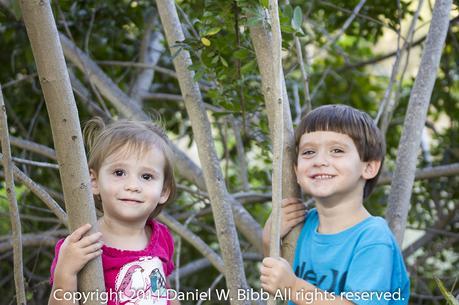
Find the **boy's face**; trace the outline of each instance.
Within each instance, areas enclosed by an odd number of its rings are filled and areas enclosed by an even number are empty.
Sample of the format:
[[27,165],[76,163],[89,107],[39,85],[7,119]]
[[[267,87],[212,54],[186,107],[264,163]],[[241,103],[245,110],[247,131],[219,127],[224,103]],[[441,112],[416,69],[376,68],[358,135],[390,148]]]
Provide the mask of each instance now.
[[[353,199],[363,200],[363,191],[366,180],[375,177],[379,169],[380,161],[362,162],[356,147],[353,141],[348,135],[330,131],[317,131],[303,134],[300,140],[298,149],[297,166],[295,172],[297,176],[297,180],[303,191],[318,200],[331,200],[336,203],[340,200]],[[347,198],[350,196],[355,196],[355,198]]]

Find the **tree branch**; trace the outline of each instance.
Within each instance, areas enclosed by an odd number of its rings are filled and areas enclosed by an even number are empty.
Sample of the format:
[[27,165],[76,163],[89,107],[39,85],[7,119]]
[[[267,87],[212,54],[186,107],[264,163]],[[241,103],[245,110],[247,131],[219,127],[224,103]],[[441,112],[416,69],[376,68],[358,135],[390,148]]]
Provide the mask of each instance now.
[[5,179],[6,191],[9,204],[11,226],[12,232],[14,271],[14,275],[16,294],[16,299],[18,304],[26,304],[26,298],[24,282],[22,240],[22,232],[20,218],[20,214],[17,203],[13,173],[13,164],[11,158],[11,150],[9,140],[9,134],[5,106],[3,100],[3,93],[0,85],[0,122],[1,132],[0,136],[1,140],[1,145],[3,156],[2,161],[5,174]]
[[400,141],[396,162],[396,168],[389,198],[389,205],[386,216],[389,224],[396,237],[399,244],[402,243],[410,204],[411,192],[414,180],[417,155],[417,151],[420,144],[422,128],[425,123],[428,108],[447,32],[449,23],[449,15],[451,7],[451,0],[438,0],[435,3],[431,25],[429,30],[418,73],[410,97],[406,114],[403,131]]
[[[211,201],[217,234],[221,249],[223,259],[225,263],[225,270],[226,282],[232,298],[231,304],[248,304],[249,302],[237,298],[237,289],[242,288],[248,288],[246,280],[238,238],[232,213],[230,196],[227,192],[219,165],[211,133],[210,124],[207,117],[198,84],[193,79],[193,72],[187,69],[191,64],[190,54],[185,50],[181,50],[173,60],[174,66],[177,73],[180,86],[197,144],[199,157],[202,165],[206,184]],[[183,41],[184,37],[178,17],[174,2],[169,0],[157,0],[156,2],[167,40],[171,53],[174,54],[176,41]]]
[[[152,15],[147,17],[147,27],[142,42],[140,52],[140,62],[148,65],[156,66],[162,53],[164,52],[164,47],[161,42],[164,38],[160,30],[154,28],[158,23],[157,15]],[[142,105],[144,93],[149,91],[150,86],[153,80],[155,70],[151,69],[143,69],[137,76],[131,90],[131,97],[140,105]]]

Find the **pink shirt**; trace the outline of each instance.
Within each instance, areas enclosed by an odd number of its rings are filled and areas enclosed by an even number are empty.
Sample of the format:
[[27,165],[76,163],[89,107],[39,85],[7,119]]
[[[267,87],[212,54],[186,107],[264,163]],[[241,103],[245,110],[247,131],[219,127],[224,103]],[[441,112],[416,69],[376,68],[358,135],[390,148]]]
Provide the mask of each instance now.
[[[138,251],[122,250],[105,246],[102,247],[102,260],[104,272],[105,284],[106,292],[105,296],[100,296],[99,299],[105,298],[109,299],[107,305],[130,304],[135,304],[139,305],[144,304],[169,304],[166,297],[166,279],[172,272],[174,268],[173,260],[174,244],[173,239],[171,234],[166,226],[154,220],[149,220],[146,224],[151,226],[152,232],[150,240],[145,249]],[[50,281],[51,285],[53,284],[54,272],[58,258],[60,249],[64,239],[62,239],[57,242],[55,249],[55,256],[51,266]]]

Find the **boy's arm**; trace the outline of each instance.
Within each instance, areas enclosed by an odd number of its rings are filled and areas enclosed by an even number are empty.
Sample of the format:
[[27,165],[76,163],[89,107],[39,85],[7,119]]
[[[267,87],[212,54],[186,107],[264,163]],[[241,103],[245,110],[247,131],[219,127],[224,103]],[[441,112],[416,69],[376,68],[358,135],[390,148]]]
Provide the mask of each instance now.
[[296,276],[293,272],[288,262],[282,258],[278,258],[268,257],[263,260],[263,265],[261,268],[261,278],[262,288],[271,294],[276,295],[277,291],[289,291],[290,300],[298,305],[308,304],[321,305],[351,305],[355,304],[346,299],[324,291]]
[[[297,198],[287,198],[282,200],[281,215],[281,228],[280,237],[281,239],[291,231],[295,226],[304,221],[306,214],[306,208],[304,204]],[[263,231],[263,252],[264,256],[269,256],[270,239],[271,231],[271,214],[265,224]]]

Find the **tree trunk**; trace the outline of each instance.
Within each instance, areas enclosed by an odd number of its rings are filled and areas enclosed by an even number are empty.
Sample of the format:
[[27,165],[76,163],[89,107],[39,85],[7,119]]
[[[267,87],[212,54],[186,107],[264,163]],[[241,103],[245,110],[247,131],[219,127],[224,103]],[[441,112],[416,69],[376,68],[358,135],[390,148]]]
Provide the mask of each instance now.
[[[197,144],[199,157],[203,168],[204,176],[211,203],[219,242],[225,266],[225,274],[227,285],[230,290],[231,304],[250,304],[249,300],[241,300],[237,295],[238,289],[247,289],[247,285],[239,242],[232,213],[230,196],[227,191],[216,153],[211,133],[211,129],[204,106],[198,85],[193,79],[194,73],[187,68],[192,64],[189,53],[182,49],[175,57],[173,61],[178,77],[180,87],[190,119]],[[176,49],[175,45],[177,41],[183,41],[184,37],[174,2],[170,0],[157,0],[156,2],[171,54],[175,54]]]
[[[271,134],[274,129],[275,111],[276,100],[271,98],[268,88],[273,86],[273,80],[270,76],[269,66],[271,66],[273,57],[272,50],[272,38],[270,33],[266,24],[260,24],[250,28],[250,35],[254,47],[262,81],[262,89],[265,100]],[[283,166],[282,184],[283,198],[293,197],[300,198],[300,190],[296,181],[296,177],[294,173],[293,166],[296,155],[292,120],[282,68],[281,71],[282,92],[283,108],[283,129],[284,133],[283,138]],[[302,225],[298,225],[283,239],[282,248],[282,255],[292,264],[297,239],[301,230]]]
[[410,202],[412,187],[414,182],[417,156],[421,140],[421,135],[425,122],[428,108],[439,65],[443,47],[448,29],[451,6],[451,0],[437,0],[434,7],[432,19],[421,61],[419,70],[411,93],[404,123],[403,132],[400,141],[396,162],[396,168],[392,182],[388,208],[386,218],[400,246],[402,244]]
[[[20,1],[22,13],[36,63],[40,81],[48,110],[57,157],[60,168],[60,172],[68,217],[71,232],[85,223],[93,224],[90,234],[98,230],[93,198],[91,191],[89,172],[85,154],[77,110],[56,26],[49,1],[41,0],[35,1]],[[98,257],[87,264],[80,272],[78,278],[78,286],[80,291],[105,291],[101,257]],[[85,304],[101,304],[93,300]]]

